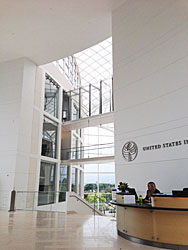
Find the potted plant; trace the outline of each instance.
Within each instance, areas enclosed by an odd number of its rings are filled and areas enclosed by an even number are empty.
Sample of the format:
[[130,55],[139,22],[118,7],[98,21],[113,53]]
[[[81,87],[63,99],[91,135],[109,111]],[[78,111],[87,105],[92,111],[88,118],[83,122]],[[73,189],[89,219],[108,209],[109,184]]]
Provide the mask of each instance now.
[[128,189],[128,183],[123,182],[125,183],[121,182],[120,182],[118,186],[118,190],[122,191],[120,192],[126,192],[124,191]]

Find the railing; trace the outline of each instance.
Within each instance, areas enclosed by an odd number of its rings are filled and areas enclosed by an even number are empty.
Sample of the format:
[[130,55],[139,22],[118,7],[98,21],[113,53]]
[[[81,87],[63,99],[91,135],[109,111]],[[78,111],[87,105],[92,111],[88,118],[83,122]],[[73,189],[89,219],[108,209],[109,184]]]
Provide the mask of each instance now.
[[106,201],[105,203],[110,209],[107,210],[107,212],[109,214],[105,214],[107,213],[105,211],[106,211],[105,209],[104,211],[105,216],[106,215],[111,216],[115,217],[116,213],[116,206],[108,202],[108,204]]
[[96,157],[113,156],[114,154],[114,143],[108,143],[104,144],[99,144],[91,145],[87,146],[75,147],[70,148],[62,149],[61,153],[61,157],[63,160],[78,159],[92,158]]
[[43,208],[48,210],[49,211],[53,211],[54,205],[54,204],[64,202],[66,201],[66,192],[58,192],[54,191],[44,192],[39,191],[41,192],[17,191],[12,191],[10,210],[10,211],[19,210],[43,210]]
[[100,194],[85,193],[84,196],[85,200],[89,203],[95,208],[96,208],[101,211],[104,215],[109,216],[115,216],[116,212],[116,207],[109,203],[112,199],[112,193],[98,193]]
[[0,209],[7,210],[8,210],[10,204],[10,200],[11,192],[6,190],[0,190]]
[[78,200],[76,201],[79,201],[88,207],[93,211],[95,217],[96,214],[103,216],[103,214],[99,209],[98,210],[94,204],[93,206],[83,199],[77,195],[76,194],[72,194],[68,197],[74,197]]
[[112,79],[105,79],[107,80],[102,80],[97,83],[94,85],[90,84],[86,86],[78,88],[79,89],[72,90],[68,92],[64,92],[62,118],[64,122],[72,120],[76,120],[81,118],[88,117],[95,115],[102,114],[114,111],[113,90],[113,83]]

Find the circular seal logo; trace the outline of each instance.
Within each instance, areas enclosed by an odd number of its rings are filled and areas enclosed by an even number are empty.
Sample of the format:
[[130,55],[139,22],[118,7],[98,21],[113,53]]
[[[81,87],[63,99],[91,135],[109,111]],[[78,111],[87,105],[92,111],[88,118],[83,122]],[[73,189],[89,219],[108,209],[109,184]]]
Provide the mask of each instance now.
[[126,143],[125,144],[122,149],[122,154],[124,158],[128,161],[133,161],[136,157],[138,153],[138,148],[135,142],[131,141],[130,141]]

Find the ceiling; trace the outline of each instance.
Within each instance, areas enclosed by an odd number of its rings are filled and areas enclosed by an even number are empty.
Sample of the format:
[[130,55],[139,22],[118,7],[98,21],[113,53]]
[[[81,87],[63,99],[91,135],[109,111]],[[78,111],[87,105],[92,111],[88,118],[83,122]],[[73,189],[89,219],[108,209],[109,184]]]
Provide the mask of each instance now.
[[0,62],[12,60],[18,58],[24,57],[28,58],[39,65],[45,64],[64,57],[74,54],[102,41],[111,36],[111,12],[127,0],[52,0],[0,0],[1,7],[0,10],[0,32],[1,36],[0,43]]

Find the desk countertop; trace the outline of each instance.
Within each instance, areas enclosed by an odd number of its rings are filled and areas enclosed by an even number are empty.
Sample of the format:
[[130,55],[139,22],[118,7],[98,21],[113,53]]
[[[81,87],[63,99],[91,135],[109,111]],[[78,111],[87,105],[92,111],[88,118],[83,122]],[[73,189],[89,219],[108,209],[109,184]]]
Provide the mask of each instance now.
[[186,208],[174,208],[158,207],[151,207],[153,206],[149,203],[144,203],[143,205],[139,205],[139,203],[122,204],[121,204],[114,201],[109,202],[114,205],[115,205],[127,208],[134,208],[143,209],[158,210],[163,210],[178,211],[188,211],[188,208],[184,209]]

